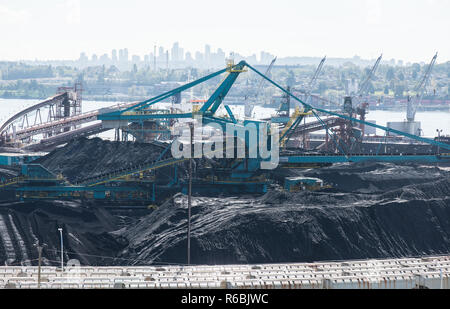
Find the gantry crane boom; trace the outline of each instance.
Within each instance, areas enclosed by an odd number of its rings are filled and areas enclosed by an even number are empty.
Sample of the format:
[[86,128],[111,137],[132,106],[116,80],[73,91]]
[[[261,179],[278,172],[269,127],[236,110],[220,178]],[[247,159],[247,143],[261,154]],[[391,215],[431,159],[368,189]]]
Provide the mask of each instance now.
[[356,96],[359,97],[361,97],[367,93],[368,87],[371,80],[375,75],[383,56],[382,53],[376,61],[372,68],[369,72],[366,77],[361,84],[359,88],[358,92]]
[[426,85],[431,75],[432,70],[437,58],[438,53],[436,53],[428,66],[422,77],[417,84],[413,90],[417,93],[416,94],[412,100],[409,96],[408,100],[407,107],[407,121],[413,121],[415,120],[415,116],[418,106],[422,100],[426,87]]
[[326,60],[326,55],[321,61],[316,70],[307,87],[306,92],[307,96],[306,97],[306,101],[310,100],[312,90],[322,70],[324,64]]
[[[253,99],[254,102],[250,102],[246,96],[245,103],[245,116],[247,117],[251,117],[255,103],[258,99],[265,81],[266,80],[262,79],[261,80],[257,88],[255,95]],[[265,73],[267,77],[270,73],[277,59],[277,57],[275,57],[271,62],[268,67]]]
[[[292,133],[301,122],[304,118],[306,116],[310,114],[309,111],[300,111],[298,107],[291,117],[290,121],[286,125],[281,134],[280,145],[284,147],[286,143],[289,139]],[[326,55],[319,64],[306,89],[305,94],[306,98],[305,101],[308,105],[310,100],[312,90],[321,72],[323,67],[326,60]]]
[[[255,95],[255,99],[257,99],[259,96],[261,92],[261,90],[265,82],[264,78],[263,80],[262,78],[258,86],[257,91]],[[269,76],[274,65],[277,59],[277,57],[275,57],[271,62],[267,70],[266,71],[265,75],[268,76]]]
[[326,60],[326,55],[321,61],[315,71],[315,72],[311,78],[311,79],[306,87],[302,90],[298,89],[293,89],[296,91],[303,93],[305,96],[305,102],[308,102],[311,98],[312,97],[311,94],[313,89],[322,70],[324,64]]

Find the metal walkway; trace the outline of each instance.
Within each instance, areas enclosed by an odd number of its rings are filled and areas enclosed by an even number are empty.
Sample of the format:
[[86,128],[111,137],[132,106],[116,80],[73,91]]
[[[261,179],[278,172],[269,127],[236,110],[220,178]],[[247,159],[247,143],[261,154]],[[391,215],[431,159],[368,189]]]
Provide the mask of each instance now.
[[280,163],[294,164],[309,163],[335,163],[358,162],[409,162],[432,163],[450,163],[450,153],[443,153],[438,155],[425,155],[403,154],[378,154],[369,155],[365,154],[361,155],[355,154],[351,154],[346,156],[338,154],[315,154],[296,155],[288,156],[280,156]]
[[27,108],[14,115],[11,117],[6,121],[4,123],[0,128],[0,132],[2,132],[9,126],[14,122],[23,116],[31,112],[39,109],[52,104],[57,101],[64,99],[67,95],[67,93],[61,93],[63,94],[58,94],[52,97],[51,97],[44,101]]
[[[18,119],[30,113],[65,97],[66,94],[60,94],[45,101],[32,106],[20,112],[13,116],[3,124],[1,131],[8,138],[18,140],[26,140],[34,136],[42,134],[47,134],[52,135],[55,131],[70,127],[71,128],[77,127],[84,124],[98,121],[97,117],[100,115],[103,109],[96,110],[56,120],[33,124],[16,130],[9,130],[10,126]],[[86,136],[100,133],[109,129],[103,128],[101,124],[97,123],[89,126],[88,129],[84,128],[79,128],[75,129],[42,139],[40,144],[30,144],[29,148],[34,150],[51,145],[57,145],[64,143],[73,138],[81,136]],[[128,103],[119,104],[105,110],[111,111],[111,110],[127,108],[136,104],[136,102]]]
[[[70,125],[79,125],[84,124],[90,122],[97,121],[97,117],[100,113],[101,109],[89,112],[70,117],[67,117],[59,120],[46,123],[29,127],[22,130],[16,131],[16,137],[20,139],[24,139],[34,135],[39,134],[51,132],[56,129],[66,127]],[[132,106],[137,103],[124,103],[114,107],[121,108],[126,108]]]
[[102,174],[95,177],[85,179],[79,182],[75,183],[75,185],[94,186],[103,184],[124,178],[131,175],[138,174],[142,172],[154,170],[179,163],[180,163],[189,159],[177,159],[171,158],[165,160],[155,161],[148,164],[143,164],[134,166],[130,168],[126,168],[108,173]]

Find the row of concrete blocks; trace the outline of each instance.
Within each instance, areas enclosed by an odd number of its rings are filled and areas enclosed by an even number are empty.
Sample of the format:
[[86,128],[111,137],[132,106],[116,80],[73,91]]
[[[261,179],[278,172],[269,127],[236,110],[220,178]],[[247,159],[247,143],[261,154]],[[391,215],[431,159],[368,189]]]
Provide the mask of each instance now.
[[[104,273],[93,273],[89,274],[72,272],[72,273],[59,274],[45,272],[41,273],[41,277],[52,282],[58,282],[70,280],[88,281],[99,280],[117,281],[118,280],[131,282],[144,281],[171,282],[208,281],[212,280],[216,281],[227,280],[231,281],[260,280],[313,280],[353,278],[367,279],[376,278],[393,278],[416,275],[428,276],[429,275],[439,275],[445,278],[450,276],[450,271],[408,271],[386,272],[369,272],[353,273],[349,272],[329,273],[302,273],[290,272],[284,273],[280,272],[271,274],[263,272],[246,272],[246,274],[238,273],[202,273],[193,275],[190,273],[146,273],[130,275],[126,274]],[[12,274],[6,274],[0,275],[0,281],[17,282],[33,281],[37,280],[38,275],[36,273],[28,274],[22,273],[18,275]]]
[[[225,282],[229,287],[268,288],[302,288],[319,287],[321,282],[323,286],[338,288],[342,286],[351,286],[354,288],[378,288],[384,284],[384,288],[410,288],[411,284],[432,288],[449,288],[449,283],[450,273],[433,272],[435,273],[414,274],[390,276],[362,276],[358,277],[354,276],[338,277],[334,278],[328,277],[309,279],[301,279],[269,277],[265,278],[229,276],[209,277],[186,277],[182,276],[162,278],[145,277],[92,277],[88,278],[76,277],[41,277],[43,284],[47,286],[72,284],[84,287],[93,285],[107,288],[119,284],[123,284],[126,286],[149,285],[154,288],[173,288],[179,285],[184,286],[196,286],[204,288],[217,288]],[[13,285],[20,286],[33,286],[37,284],[37,279],[34,275],[33,277],[11,277],[6,279],[0,279],[0,286],[9,286]]]
[[[342,270],[356,271],[386,270],[386,271],[398,269],[418,269],[437,268],[445,270],[450,269],[450,260],[444,261],[434,261],[415,263],[401,261],[393,263],[357,263],[352,264],[348,263],[342,263],[334,265],[326,264],[321,265],[319,264],[280,265],[227,266],[215,266],[163,267],[79,267],[80,271],[84,273],[154,273],[193,273],[215,273],[227,271],[236,272],[252,272],[256,271],[267,272],[310,272],[314,271],[323,272],[338,272]],[[38,267],[22,266],[20,267],[0,267],[0,275],[4,274],[21,272],[28,273],[34,273],[38,272]],[[60,268],[54,267],[42,267],[40,271],[58,273]],[[66,267],[66,269],[73,269],[73,267]]]
[[[51,279],[70,276],[82,278],[87,278],[91,277],[100,278],[109,278],[122,277],[135,278],[140,281],[143,278],[153,278],[154,280],[165,281],[170,280],[175,277],[180,278],[195,278],[199,279],[206,278],[231,278],[234,280],[257,279],[270,279],[274,280],[291,279],[338,279],[342,277],[389,277],[416,274],[428,274],[441,273],[445,275],[450,274],[450,267],[435,267],[418,267],[378,269],[369,269],[356,271],[352,269],[325,270],[319,271],[310,269],[306,271],[302,270],[291,270],[287,271],[275,270],[257,270],[235,271],[208,271],[186,272],[184,271],[176,272],[141,270],[133,272],[121,271],[111,272],[103,272],[97,271],[93,272],[89,271],[86,272],[84,268],[73,268],[67,269],[63,272],[57,271],[50,269],[42,269],[41,276]],[[26,277],[30,278],[37,277],[37,273],[36,269],[21,269],[20,271],[14,270],[15,271],[0,272],[0,278],[6,279],[15,277],[24,279]]]
[[[174,282],[170,283],[128,282],[120,282],[112,283],[100,282],[80,283],[76,282],[56,283],[42,283],[40,287],[46,289],[183,289],[187,288],[196,289],[297,289],[416,289],[420,288],[439,289],[450,289],[448,278],[444,280],[438,276],[433,277],[409,278],[403,278],[383,280],[359,280],[355,279],[325,280],[303,280],[281,281],[258,281],[236,282],[220,281],[222,282],[192,282],[180,283]],[[38,283],[9,283],[2,286],[0,282],[0,287],[8,288],[34,289],[38,288]]]

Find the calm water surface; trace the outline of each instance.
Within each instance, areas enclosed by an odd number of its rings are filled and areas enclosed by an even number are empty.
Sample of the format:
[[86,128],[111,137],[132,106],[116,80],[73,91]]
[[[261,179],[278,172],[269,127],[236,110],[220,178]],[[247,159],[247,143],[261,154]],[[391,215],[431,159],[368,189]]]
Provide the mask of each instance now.
[[[423,131],[425,136],[432,137],[437,136],[436,129],[442,129],[444,134],[450,135],[450,112],[434,111],[429,111],[427,112],[418,112],[416,116],[416,120],[421,122]],[[42,101],[42,100],[3,99],[2,99],[0,99],[0,124],[16,113],[25,108],[33,105]],[[403,121],[406,117],[406,112],[392,111],[386,111],[377,110],[373,111],[370,111],[366,118],[369,120],[375,120],[377,124],[386,126],[387,122],[398,121]],[[101,108],[113,106],[119,104],[115,102],[88,101],[83,101],[83,113]],[[274,108],[268,108],[256,107],[254,112],[257,119],[269,117],[276,112]],[[243,116],[244,106],[230,106],[234,114]],[[103,133],[101,137],[112,138],[110,132]],[[377,134],[382,135],[382,131],[377,129]],[[218,112],[224,114],[225,114],[224,108]],[[313,121],[316,119],[310,118],[309,121]],[[168,104],[163,103],[162,106],[167,106]]]

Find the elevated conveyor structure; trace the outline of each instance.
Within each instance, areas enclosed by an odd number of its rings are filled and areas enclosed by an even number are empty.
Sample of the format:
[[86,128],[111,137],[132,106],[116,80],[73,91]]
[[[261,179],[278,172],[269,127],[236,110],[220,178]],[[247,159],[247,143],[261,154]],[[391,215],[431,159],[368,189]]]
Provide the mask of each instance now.
[[31,113],[31,112],[35,112],[45,107],[52,106],[68,97],[68,93],[61,93],[63,94],[58,94],[42,102],[27,108],[19,112],[11,117],[6,121],[4,123],[0,128],[0,133],[1,131],[2,135],[6,132],[12,133],[12,124],[23,117]]
[[[125,108],[135,105],[137,102],[119,104],[108,109],[101,109],[88,112],[58,117],[54,117],[56,107],[69,98],[71,94],[68,92],[57,95],[43,102],[31,106],[9,118],[2,126],[0,130],[3,144],[13,144],[18,143],[23,149],[31,151],[42,151],[66,143],[71,140],[78,137],[85,137],[101,133],[110,129],[102,126],[97,119],[98,115],[104,110],[108,111]],[[46,108],[48,112],[48,117],[44,121],[41,115]],[[38,143],[33,141],[34,137],[38,137]],[[34,117],[34,123],[28,120]],[[83,127],[81,126],[86,124],[90,125]]]

